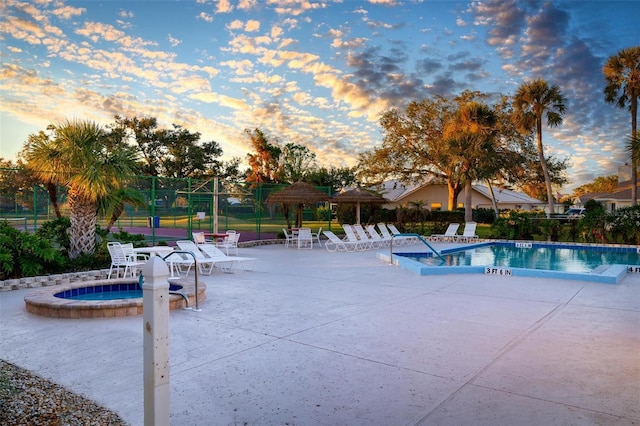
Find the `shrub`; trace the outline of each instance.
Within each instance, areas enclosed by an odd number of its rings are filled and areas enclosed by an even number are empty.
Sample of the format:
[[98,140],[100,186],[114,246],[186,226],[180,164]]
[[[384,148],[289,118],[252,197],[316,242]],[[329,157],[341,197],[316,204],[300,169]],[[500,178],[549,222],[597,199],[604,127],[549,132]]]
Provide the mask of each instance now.
[[70,246],[69,229],[71,225],[70,219],[67,217],[62,217],[49,221],[45,222],[37,229],[35,233],[38,237],[52,242],[54,246],[59,248],[62,250],[62,254],[66,256]]
[[605,226],[606,220],[606,211],[603,204],[594,200],[590,200],[585,203],[585,211],[584,215],[579,222],[580,231],[583,242],[606,242]]
[[65,258],[60,252],[49,240],[40,237],[27,231],[18,231],[5,222],[0,222],[0,279],[36,276],[45,273],[59,272],[63,270],[66,263]]
[[540,231],[538,226],[532,218],[538,214],[536,213],[510,211],[507,217],[501,216],[495,220],[491,227],[492,236],[495,238],[500,238],[512,240],[532,240],[534,234],[538,234]]
[[543,219],[539,221],[539,226],[541,234],[549,241],[559,241],[559,237],[562,229],[562,224],[559,220],[553,219]]
[[123,243],[132,243],[136,247],[146,246],[146,236],[143,234],[132,234],[128,232],[123,230],[120,228],[118,233],[112,233],[112,238],[117,241]]
[[640,206],[637,205],[632,207],[627,207],[618,209],[606,215],[606,228],[611,237],[611,240],[617,242],[625,244],[640,244]]
[[495,221],[496,217],[495,211],[493,209],[485,208],[480,208],[473,210],[473,220],[478,223],[491,224]]

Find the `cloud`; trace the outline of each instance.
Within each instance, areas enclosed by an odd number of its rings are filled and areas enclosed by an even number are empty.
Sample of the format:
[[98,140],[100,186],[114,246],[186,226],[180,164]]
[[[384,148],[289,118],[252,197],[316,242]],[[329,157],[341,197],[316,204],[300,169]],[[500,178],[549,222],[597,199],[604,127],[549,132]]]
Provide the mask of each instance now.
[[134,13],[131,11],[120,10],[118,14],[119,17],[124,19],[129,18],[129,19],[134,17]]
[[175,38],[170,34],[168,34],[167,38],[169,42],[172,47],[176,47],[182,43],[182,41],[176,38]]
[[485,2],[474,2],[472,10],[475,15],[474,24],[477,25],[490,26],[488,44],[493,46],[497,46],[505,44],[512,44],[514,39],[520,35],[526,24],[526,13],[518,7],[518,3],[514,0],[490,0]]
[[259,31],[260,27],[260,21],[254,20],[250,20],[246,22],[245,27],[245,31],[248,32],[254,32]]
[[213,16],[205,12],[201,12],[197,17],[207,22],[213,22],[214,19]]
[[70,6],[64,6],[53,9],[52,13],[56,16],[61,19],[69,19],[75,16],[79,16],[86,13],[86,8],[77,8]]
[[233,7],[230,3],[229,0],[219,0],[217,4],[216,11],[215,13],[229,13],[233,11]]

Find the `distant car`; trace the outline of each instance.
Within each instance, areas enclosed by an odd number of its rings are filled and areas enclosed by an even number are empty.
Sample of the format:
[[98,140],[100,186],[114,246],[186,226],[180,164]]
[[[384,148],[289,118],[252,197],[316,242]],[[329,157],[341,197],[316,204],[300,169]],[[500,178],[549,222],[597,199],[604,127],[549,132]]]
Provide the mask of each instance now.
[[568,218],[573,219],[575,219],[580,218],[584,216],[585,210],[584,208],[570,208],[565,214]]

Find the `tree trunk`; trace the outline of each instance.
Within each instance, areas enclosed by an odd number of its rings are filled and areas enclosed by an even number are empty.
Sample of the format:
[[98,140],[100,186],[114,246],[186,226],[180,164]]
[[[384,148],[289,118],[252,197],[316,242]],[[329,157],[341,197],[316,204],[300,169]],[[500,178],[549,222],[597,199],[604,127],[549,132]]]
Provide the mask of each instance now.
[[54,208],[54,211],[57,219],[62,217],[57,198],[57,188],[56,186],[53,182],[49,181],[46,184],[47,189],[50,201]]
[[455,186],[451,180],[447,180],[448,190],[448,208],[446,208],[450,211],[454,211],[457,207],[457,203],[458,197],[460,190],[459,186]]
[[465,222],[473,222],[472,213],[472,184],[471,180],[467,180],[465,184]]
[[[637,172],[638,166],[637,157],[632,151],[632,155],[631,186],[631,205],[633,206],[637,205],[637,188],[638,184],[637,179]],[[631,100],[630,108],[632,117],[632,135],[631,133],[632,140],[636,137],[637,133],[637,111],[638,107],[637,98],[633,97]]]
[[72,260],[82,254],[93,254],[95,251],[97,215],[97,208],[95,202],[84,196],[71,188],[68,193],[68,198],[70,209],[70,220],[71,224],[70,229],[70,245],[69,256]]
[[542,117],[540,116],[536,118],[537,142],[539,158],[542,168],[545,181],[548,199],[548,205],[549,211],[547,217],[554,213],[554,200],[553,193],[550,176],[544,155],[542,140]]
[[499,210],[493,189],[492,185],[489,179],[487,179],[486,182],[492,199],[492,203],[495,214],[496,219],[498,218],[499,214]]

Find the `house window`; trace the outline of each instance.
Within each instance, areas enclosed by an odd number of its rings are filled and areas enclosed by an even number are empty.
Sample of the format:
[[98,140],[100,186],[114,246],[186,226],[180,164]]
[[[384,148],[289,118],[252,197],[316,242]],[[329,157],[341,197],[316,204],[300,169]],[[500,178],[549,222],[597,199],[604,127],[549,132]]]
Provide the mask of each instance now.
[[436,210],[438,211],[442,209],[442,204],[440,203],[431,203],[431,210]]
[[464,203],[458,203],[458,208],[460,209],[464,208]]

